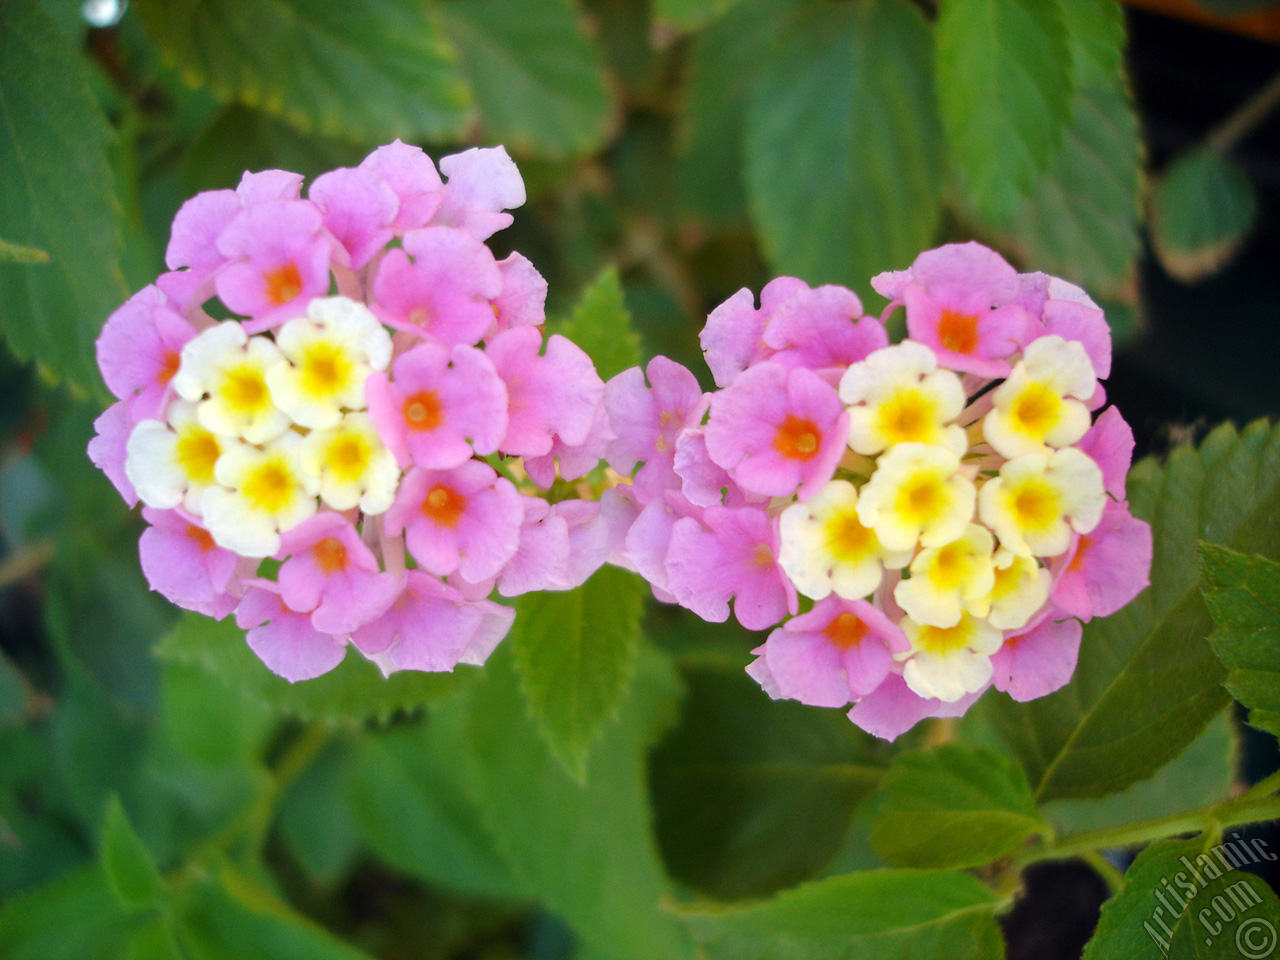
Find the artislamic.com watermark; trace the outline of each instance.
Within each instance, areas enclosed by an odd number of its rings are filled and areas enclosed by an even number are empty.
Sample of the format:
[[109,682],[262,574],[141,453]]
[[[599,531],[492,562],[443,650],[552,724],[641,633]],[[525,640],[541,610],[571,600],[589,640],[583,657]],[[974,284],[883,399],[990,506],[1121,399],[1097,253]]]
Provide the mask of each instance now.
[[1157,905],[1143,927],[1165,955],[1169,952],[1174,926],[1189,910],[1199,923],[1206,947],[1228,936],[1232,938],[1236,949],[1244,960],[1265,960],[1276,952],[1278,930],[1268,918],[1249,915],[1264,901],[1257,888],[1265,882],[1253,874],[1245,873],[1224,886],[1216,885],[1212,896],[1202,899],[1209,884],[1244,866],[1280,859],[1262,839],[1243,840],[1234,837],[1191,859],[1185,855],[1178,858],[1186,869],[1161,879],[1153,892]]

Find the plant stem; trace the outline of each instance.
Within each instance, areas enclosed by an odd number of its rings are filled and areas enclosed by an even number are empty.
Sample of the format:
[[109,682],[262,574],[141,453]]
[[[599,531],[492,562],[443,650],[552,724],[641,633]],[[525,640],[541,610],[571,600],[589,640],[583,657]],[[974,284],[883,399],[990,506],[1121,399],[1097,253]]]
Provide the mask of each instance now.
[[1280,103],[1280,74],[1277,75],[1233,113],[1218,127],[1209,134],[1205,141],[1205,146],[1214,151],[1223,152],[1230,149],[1254,130]]
[[1050,841],[1031,845],[1014,858],[1015,865],[1022,866],[1043,860],[1066,859],[1106,849],[1135,846],[1173,835],[1202,831],[1215,824],[1224,829],[1250,823],[1280,819],[1280,796],[1251,797],[1247,795],[1196,810],[1112,828],[1079,832]]
[[1106,884],[1112,897],[1123,890],[1125,882],[1123,872],[1106,859],[1100,852],[1091,851],[1083,854],[1080,858],[1090,865]]
[[1241,799],[1252,799],[1269,796],[1280,791],[1280,770],[1277,770],[1249,788],[1241,795]]

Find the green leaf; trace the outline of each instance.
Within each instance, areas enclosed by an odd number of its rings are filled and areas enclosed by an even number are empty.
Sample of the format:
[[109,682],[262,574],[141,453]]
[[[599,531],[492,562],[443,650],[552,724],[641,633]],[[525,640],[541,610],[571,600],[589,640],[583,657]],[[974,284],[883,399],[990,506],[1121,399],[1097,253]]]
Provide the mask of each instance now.
[[935,103],[929,76],[932,37],[920,11],[905,0],[868,0],[857,3],[812,3],[792,22],[767,61],[748,106],[745,143],[747,196],[755,226],[767,258],[778,272],[798,275],[811,283],[842,282],[865,292],[870,275],[908,262],[935,238],[939,222],[942,173]]
[[354,651],[349,651],[346,660],[333,671],[315,679],[292,684],[269,671],[247,646],[244,634],[230,618],[220,622],[190,612],[180,618],[175,628],[161,640],[154,652],[163,659],[197,665],[252,700],[258,701],[279,713],[334,722],[356,722],[371,718],[385,718],[398,710],[414,709],[443,695],[461,681],[464,670],[455,675],[401,671],[384,678],[378,668]]
[[1201,568],[1205,586],[1205,598],[1217,629],[1209,639],[1213,649],[1228,671],[1224,684],[1234,697],[1250,710],[1250,723],[1280,737],[1280,564],[1260,556],[1246,556],[1224,548],[1201,544]]
[[1071,116],[1072,94],[1071,55],[1059,0],[943,0],[937,23],[937,86],[940,112],[951,151],[969,200],[984,217],[993,222],[1005,222],[1058,151]]
[[1065,797],[1097,797],[1121,790],[1150,776],[1184,749],[1228,702],[1221,684],[1225,672],[1206,640],[1213,626],[1200,591],[1196,541],[1207,540],[1243,550],[1274,554],[1280,547],[1280,430],[1260,421],[1239,432],[1229,424],[1210,432],[1198,450],[1186,444],[1175,449],[1162,466],[1149,458],[1131,470],[1128,493],[1133,514],[1152,523],[1154,546],[1151,586],[1118,614],[1086,624],[1075,676],[1061,691],[1022,705],[1001,697],[991,704],[991,717],[1026,767],[1038,802]]
[[599,55],[584,33],[580,17],[567,0],[458,0],[441,6],[441,14],[461,56],[462,67],[474,91],[486,136],[516,152],[532,153],[556,160],[592,153],[602,145],[614,124],[614,108]]
[[501,648],[491,657],[480,680],[466,692],[465,740],[457,742],[458,764],[466,764],[470,789],[483,814],[483,821],[517,883],[569,923],[588,950],[619,960],[692,960],[692,948],[680,925],[660,912],[659,901],[669,893],[652,837],[644,771],[644,753],[658,730],[670,721],[677,685],[670,667],[651,650],[642,647],[639,668],[618,717],[608,723],[591,757],[589,782],[582,784],[571,778],[551,753],[527,713],[509,654]]
[[101,858],[108,882],[122,905],[129,910],[140,910],[159,906],[168,898],[168,889],[151,856],[134,831],[118,798],[112,797],[107,807],[101,842]]
[[631,314],[626,305],[616,267],[611,267],[604,270],[582,294],[568,321],[555,331],[569,338],[591,357],[601,378],[607,380],[626,369],[641,363],[642,359],[639,333],[634,330]]
[[377,0],[356,4],[311,0],[291,0],[246,4],[233,0],[138,0],[135,6],[166,61],[192,86],[208,86],[221,100],[241,102],[281,117],[301,129],[377,142],[395,138],[437,138],[461,134],[467,119],[470,95],[459,74],[450,45],[430,8],[419,0]]
[[771,61],[773,48],[791,29],[791,20],[808,6],[804,0],[739,0],[732,9],[694,42],[681,99],[677,139],[677,190],[682,207],[697,217],[718,224],[746,218],[746,204],[743,167],[743,128],[746,105],[759,73],[759,65]]
[[1257,220],[1257,202],[1253,186],[1245,174],[1214,149],[1202,149],[1189,152],[1173,160],[1156,186],[1151,207],[1152,244],[1161,263],[1171,275],[1185,282],[1194,282],[1219,271],[1239,250]]
[[49,262],[15,262],[0,256],[0,323],[12,349],[22,359],[34,358],[45,369],[84,388],[98,389],[92,346],[102,322],[128,295],[119,266],[121,239],[107,151],[111,135],[105,118],[89,88],[83,59],[36,0],[7,0],[0,8],[0,220],[9,243],[49,253]]
[[156,916],[136,929],[131,939],[125,955],[128,960],[183,960],[183,954],[178,945],[174,935],[174,926],[170,918],[163,916]]
[[[281,797],[278,812],[281,833],[293,856],[308,873],[322,884],[333,885],[346,875],[361,853],[360,836],[352,806],[346,790],[351,775],[352,759],[347,744],[339,742],[331,745],[314,760]],[[390,820],[404,815],[399,811]]]
[[816,710],[791,701],[773,701],[742,670],[745,657],[697,660],[684,668],[689,690],[678,724],[657,748],[650,764],[657,834],[665,859],[679,879],[719,898],[758,896],[812,877],[835,853],[857,808],[878,784],[887,760],[879,742],[862,733],[837,711]]
[[424,727],[394,729],[362,740],[355,750],[347,780],[347,793],[356,825],[364,842],[385,862],[402,871],[441,886],[494,897],[512,897],[522,894],[481,820],[479,809],[468,793],[458,759],[465,748],[461,740],[466,731],[435,712]]
[[655,0],[655,18],[660,25],[677,32],[688,32],[702,28],[729,10],[741,0]]
[[1132,785],[1128,789],[1104,798],[1085,800],[1064,800],[1048,803],[1041,809],[1061,834],[1123,826],[1137,821],[1182,813],[1188,810],[1218,802],[1229,794],[1236,777],[1238,740],[1229,710],[1225,711],[1212,720],[1205,731],[1190,744],[1182,754],[1159,770],[1152,778]]
[[1215,845],[1208,835],[1196,839],[1163,841],[1150,846],[1138,856],[1125,875],[1125,889],[1104,904],[1095,934],[1084,950],[1083,960],[1167,960],[1233,960],[1269,957],[1274,950],[1280,919],[1280,902],[1265,881],[1256,875],[1233,867],[1260,862],[1266,856],[1246,840]]
[[510,639],[528,703],[552,752],[574,778],[585,781],[589,751],[607,720],[614,716],[634,669],[640,633],[640,611],[645,588],[634,574],[606,565],[577,590],[562,592],[535,592],[522,598]]
[[885,869],[830,878],[788,890],[771,899],[737,907],[691,906],[679,910],[711,960],[851,960],[874,957],[934,960],[995,960],[1003,956],[1003,942],[993,915],[995,904],[992,893],[975,878],[961,873]]
[[79,868],[51,884],[9,899],[0,910],[0,955],[9,960],[116,960],[120,957],[128,921],[98,864]]
[[870,840],[877,853],[891,866],[956,868],[981,865],[1015,850],[1032,835],[1052,832],[1032,801],[1031,790],[1021,766],[1010,758],[987,748],[950,744],[927,750],[911,751],[898,756],[883,779]]
[[1128,286],[1140,246],[1139,220],[1142,147],[1138,121],[1123,70],[1124,15],[1118,0],[1069,0],[1063,3],[1078,88],[1063,145],[1002,233],[1002,242],[1028,264],[1089,287],[1094,296],[1132,298]]
[[42,264],[51,262],[52,258],[50,253],[42,249],[16,244],[0,239],[0,261],[7,261],[22,264]]

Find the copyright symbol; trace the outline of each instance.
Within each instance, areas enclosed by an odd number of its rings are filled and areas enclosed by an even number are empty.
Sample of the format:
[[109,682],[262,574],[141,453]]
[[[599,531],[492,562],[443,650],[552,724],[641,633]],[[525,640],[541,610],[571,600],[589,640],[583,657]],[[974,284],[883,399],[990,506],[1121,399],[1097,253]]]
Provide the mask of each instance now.
[[1271,955],[1277,945],[1277,932],[1275,926],[1269,921],[1259,917],[1246,919],[1238,926],[1235,936],[1235,944],[1242,957],[1248,960],[1263,960]]

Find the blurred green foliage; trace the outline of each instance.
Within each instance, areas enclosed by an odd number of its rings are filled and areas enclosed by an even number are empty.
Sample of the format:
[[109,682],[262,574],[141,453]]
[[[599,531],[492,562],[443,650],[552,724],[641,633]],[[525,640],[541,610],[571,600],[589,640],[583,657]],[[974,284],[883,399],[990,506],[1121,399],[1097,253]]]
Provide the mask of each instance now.
[[[44,960],[114,958],[604,958],[997,957],[1020,844],[1063,828],[1104,831],[1222,798],[1231,777],[1234,745],[1221,714],[1230,687],[1274,730],[1274,649],[1261,665],[1242,656],[1223,569],[1242,564],[1274,588],[1272,566],[1227,552],[1206,553],[1209,606],[1200,597],[1197,537],[1265,553],[1280,541],[1275,430],[1226,431],[1135,473],[1133,510],[1156,522],[1157,588],[1119,617],[1092,625],[1073,686],[1029,708],[997,697],[959,726],[925,727],[891,746],[864,736],[838,713],[771,701],[741,670],[757,637],[644,602],[639,580],[609,569],[575,593],[522,599],[515,632],[484,669],[386,679],[354,653],[331,675],[293,687],[263,669],[233,625],[177,614],[147,589],[136,564],[137,522],[83,454],[104,394],[93,365],[93,341],[107,313],[160,270],[171,216],[191,192],[234,185],[243,170],[282,166],[312,176],[400,136],[439,156],[474,143],[505,143],[522,167],[531,200],[496,244],[526,253],[550,281],[552,327],[584,345],[606,376],[662,352],[705,375],[695,337],[708,310],[743,285],[758,289],[774,272],[851,285],[879,312],[867,279],[946,239],[984,239],[1019,264],[1082,283],[1117,316],[1137,314],[1135,272],[1145,179],[1139,129],[1124,71],[1124,22],[1117,0],[223,0],[136,0],[111,27],[89,29],[75,0],[0,1],[0,324],[13,355],[0,356],[0,529],[7,552],[0,569],[0,957]],[[1215,270],[1252,220],[1249,188],[1214,146],[1171,166],[1154,202],[1157,249]],[[1141,915],[1110,906],[1103,934],[1127,945],[1141,934]],[[1158,850],[1134,868],[1131,896],[1150,898]],[[952,868],[985,863],[987,884]]]

